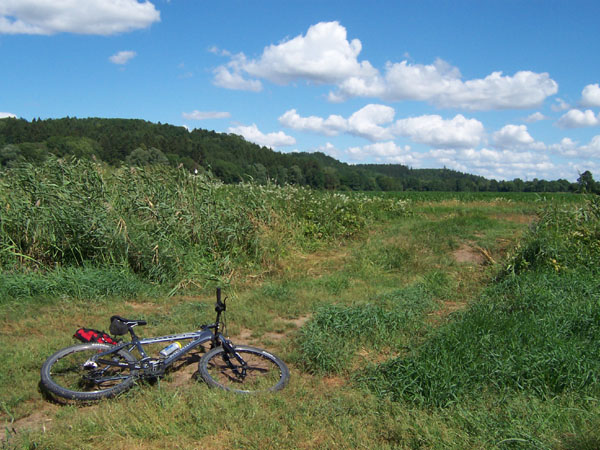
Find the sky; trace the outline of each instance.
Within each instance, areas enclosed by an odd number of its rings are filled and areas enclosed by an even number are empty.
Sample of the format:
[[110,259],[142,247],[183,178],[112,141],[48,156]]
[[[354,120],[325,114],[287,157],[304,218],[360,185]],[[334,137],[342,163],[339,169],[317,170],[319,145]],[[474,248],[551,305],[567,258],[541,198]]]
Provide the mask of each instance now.
[[587,169],[600,179],[600,0],[343,0],[0,0],[0,117],[14,116],[26,119],[73,117],[133,118],[240,135],[248,141],[282,152],[322,152],[349,164],[368,163],[403,164],[413,168],[447,168],[500,180],[566,179],[573,182]]

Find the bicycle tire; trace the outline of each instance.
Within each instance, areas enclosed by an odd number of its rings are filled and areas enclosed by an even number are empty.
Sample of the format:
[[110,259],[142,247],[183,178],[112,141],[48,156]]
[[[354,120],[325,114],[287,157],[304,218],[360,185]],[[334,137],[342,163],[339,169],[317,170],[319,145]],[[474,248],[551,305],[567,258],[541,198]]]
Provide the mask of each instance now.
[[[83,369],[83,365],[92,355],[111,349],[112,345],[97,343],[85,343],[65,348],[55,353],[44,362],[41,369],[41,384],[48,391],[60,397],[71,400],[90,401],[112,397],[130,388],[134,382],[138,371],[127,368],[121,368],[107,365],[93,370]],[[113,354],[105,356],[116,358],[124,362],[133,363],[137,361],[135,357],[124,348]]]
[[[277,391],[283,389],[289,381],[290,373],[285,363],[277,357],[264,350],[248,346],[235,346],[234,350],[248,363],[246,378],[242,379],[235,374],[223,359],[226,352],[224,348],[219,346],[206,353],[199,362],[199,373],[203,380],[212,388],[218,388],[233,392],[249,394],[262,392]],[[229,361],[237,368],[241,368],[241,364],[232,356]]]

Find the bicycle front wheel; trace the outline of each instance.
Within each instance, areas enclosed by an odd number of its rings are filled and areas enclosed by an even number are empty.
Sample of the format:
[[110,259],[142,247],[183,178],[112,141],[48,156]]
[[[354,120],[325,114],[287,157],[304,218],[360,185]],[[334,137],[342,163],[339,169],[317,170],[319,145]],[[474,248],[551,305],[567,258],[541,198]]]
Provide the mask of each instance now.
[[128,389],[133,385],[137,370],[132,368],[137,359],[124,349],[105,355],[103,359],[112,361],[116,365],[108,364],[85,364],[88,360],[97,354],[112,349],[112,345],[97,343],[85,343],[63,349],[55,353],[46,360],[41,369],[41,382],[44,388],[56,395],[71,400],[88,401],[111,397],[116,395]]
[[242,364],[235,357],[220,346],[215,348],[204,355],[199,362],[199,372],[202,378],[209,386],[239,393],[254,393],[279,390],[284,388],[288,382],[290,377],[289,370],[283,361],[262,349],[246,346],[235,346],[234,351],[246,362],[245,372]]

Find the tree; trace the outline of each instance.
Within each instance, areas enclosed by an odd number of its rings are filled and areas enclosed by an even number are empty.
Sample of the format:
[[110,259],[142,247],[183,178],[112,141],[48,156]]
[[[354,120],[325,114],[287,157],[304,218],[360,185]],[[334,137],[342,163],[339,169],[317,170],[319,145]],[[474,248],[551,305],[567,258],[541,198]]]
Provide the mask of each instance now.
[[325,189],[331,190],[335,190],[339,188],[340,184],[340,180],[335,169],[330,167],[323,168],[324,181],[324,185]]
[[288,173],[288,180],[291,184],[295,184],[300,185],[304,184],[304,177],[302,171],[300,167],[296,165],[292,165],[289,170]]
[[147,150],[141,146],[134,150],[128,155],[126,159],[126,163],[131,166],[142,166],[158,164],[168,164],[169,162],[168,158],[164,154],[163,152],[156,148],[152,147]]
[[597,184],[594,180],[591,172],[589,170],[582,173],[577,180],[579,187],[579,192],[586,193],[593,193],[597,192]]
[[21,154],[20,149],[17,145],[9,144],[0,149],[0,166],[10,166],[19,161],[24,159]]
[[264,165],[260,163],[256,163],[251,166],[251,174],[256,182],[260,184],[266,184],[268,179],[268,176],[267,171]]

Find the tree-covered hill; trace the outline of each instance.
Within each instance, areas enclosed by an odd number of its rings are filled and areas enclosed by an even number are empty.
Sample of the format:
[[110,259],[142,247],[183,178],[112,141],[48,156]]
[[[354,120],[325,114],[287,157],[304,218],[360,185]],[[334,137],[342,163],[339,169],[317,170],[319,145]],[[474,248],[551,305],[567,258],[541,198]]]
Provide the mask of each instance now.
[[61,157],[70,155],[80,158],[93,158],[115,166],[123,164],[144,165],[161,163],[176,166],[182,165],[190,170],[209,171],[228,184],[251,179],[261,183],[271,180],[279,184],[305,185],[320,189],[376,190],[392,191],[409,190],[462,191],[567,191],[576,189],[580,186],[564,180],[548,181],[543,180],[523,181],[519,179],[501,182],[446,169],[414,169],[401,165],[348,165],[322,153],[282,153],[248,142],[241,136],[200,129],[189,130],[182,127],[133,119],[67,118],[29,121],[15,118],[0,119],[0,167],[13,166],[23,161],[40,163],[51,154]]

